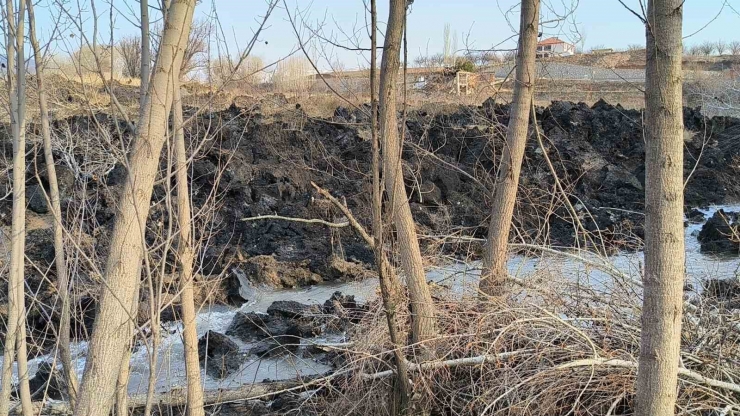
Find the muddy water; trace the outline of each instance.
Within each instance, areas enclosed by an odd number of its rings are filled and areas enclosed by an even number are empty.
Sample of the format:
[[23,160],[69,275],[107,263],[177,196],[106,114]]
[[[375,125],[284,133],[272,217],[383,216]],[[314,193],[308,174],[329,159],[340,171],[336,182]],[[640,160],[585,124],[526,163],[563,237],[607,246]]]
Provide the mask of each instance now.
[[[210,330],[224,333],[237,310],[265,312],[268,306],[276,300],[294,300],[304,303],[322,303],[336,291],[354,295],[361,301],[370,299],[377,294],[377,283],[374,279],[356,282],[320,285],[305,289],[281,290],[251,286],[245,281],[241,291],[250,300],[239,309],[220,306],[200,311],[197,324],[199,337]],[[262,359],[250,356],[237,372],[220,381],[201,372],[206,389],[227,389],[268,379],[275,380],[292,378],[298,375],[322,374],[331,371],[331,367],[297,356]],[[509,272],[522,280],[540,273],[550,273],[566,276],[593,287],[603,285],[605,290],[612,279],[603,271],[578,261],[554,254],[545,254],[537,257],[515,256],[509,260]],[[703,224],[690,224],[685,231],[687,258],[687,281],[697,287],[697,283],[709,278],[731,278],[737,275],[740,264],[740,259],[711,257],[700,253],[696,235]],[[163,328],[163,336],[159,350],[156,391],[162,392],[185,387],[185,367],[182,359],[181,324],[173,323]],[[429,280],[450,288],[455,294],[473,294],[480,271],[479,263],[465,264],[459,263],[431,270],[428,274]],[[149,374],[149,350],[144,346],[138,346],[131,357],[131,380],[129,386],[129,393],[146,393]],[[604,259],[586,255],[593,262],[603,262],[638,280],[644,256],[641,252],[620,254]],[[75,362],[80,375],[84,368],[87,343],[74,344]],[[50,358],[44,355],[29,361],[29,369],[32,377],[40,363]],[[344,341],[342,334],[311,341],[332,343]],[[234,338],[246,355],[251,345]],[[719,207],[711,207],[703,211],[708,219]],[[730,211],[740,211],[740,205],[720,207]]]

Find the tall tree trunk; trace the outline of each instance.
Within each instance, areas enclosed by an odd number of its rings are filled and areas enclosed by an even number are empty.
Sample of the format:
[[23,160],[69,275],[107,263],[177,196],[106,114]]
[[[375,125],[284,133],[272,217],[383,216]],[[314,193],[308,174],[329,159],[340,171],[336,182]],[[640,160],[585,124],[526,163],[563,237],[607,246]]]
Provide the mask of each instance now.
[[187,377],[188,416],[204,416],[204,402],[201,382],[196,319],[196,311],[194,298],[193,275],[194,252],[191,231],[192,227],[191,218],[190,196],[188,183],[187,158],[183,126],[184,122],[179,80],[175,79],[173,112],[175,164],[176,174],[178,222],[180,229],[178,250],[179,256],[183,334],[184,357]]
[[140,111],[142,112],[145,107],[146,97],[148,90],[150,75],[151,59],[150,26],[149,21],[148,0],[140,0],[141,28],[141,51],[140,74],[140,98],[139,96]]
[[520,29],[514,90],[506,139],[497,176],[487,242],[484,252],[483,267],[479,289],[484,295],[495,296],[502,294],[507,275],[508,240],[512,222],[522,163],[528,132],[529,115],[536,78],[536,48],[538,35],[540,0],[523,0],[521,6]]
[[36,34],[33,0],[26,0],[29,20],[29,39],[32,46],[34,57],[39,104],[41,129],[49,187],[49,197],[50,207],[54,220],[53,230],[54,235],[55,264],[57,276],[57,288],[61,304],[60,319],[58,330],[60,358],[63,367],[71,408],[75,406],[78,381],[72,361],[70,349],[70,321],[71,315],[69,297],[69,281],[64,244],[64,234],[60,202],[60,197],[50,134],[50,127],[49,112],[44,79],[44,65],[42,53]]
[[685,258],[683,215],[683,140],[682,75],[682,0],[648,0],[646,39],[646,86],[645,137],[646,147],[645,260],[641,342],[637,383],[637,416],[666,416],[674,414],[677,389],[677,377],[680,349]]
[[153,77],[149,86],[148,98],[137,128],[137,134],[129,157],[128,176],[121,194],[104,276],[106,282],[101,291],[99,306],[89,347],[88,357],[74,416],[94,416],[107,415],[111,409],[124,353],[128,350],[132,333],[128,322],[136,319],[136,295],[141,273],[144,250],[144,233],[154,182],[163,145],[173,96],[173,78],[178,76],[195,6],[195,0],[174,0],[168,11]]
[[373,215],[372,224],[374,247],[374,253],[377,265],[382,299],[389,331],[389,336],[394,349],[394,354],[397,372],[390,406],[393,414],[403,414],[409,409],[412,392],[405,357],[402,350],[405,338],[398,322],[397,313],[401,305],[401,288],[394,270],[391,268],[384,250],[383,234],[384,230],[382,215],[382,195],[380,171],[380,144],[378,135],[377,64],[377,13],[376,0],[371,0],[371,57],[370,80],[371,111],[372,161],[373,174],[372,185],[372,211]]
[[397,233],[401,264],[406,276],[412,313],[412,337],[415,342],[423,341],[434,337],[436,333],[436,321],[433,304],[427,283],[415,227],[403,181],[401,151],[403,138],[399,137],[396,101],[396,87],[400,65],[400,50],[406,11],[406,0],[390,0],[390,8],[384,44],[380,76],[379,114],[382,145],[384,178],[390,202],[389,210]]
[[20,396],[23,416],[32,416],[31,400],[27,370],[25,289],[24,291],[25,263],[24,259],[25,245],[25,148],[25,74],[24,39],[25,5],[24,1],[19,1],[19,9],[16,15],[14,0],[7,0],[5,21],[7,69],[7,81],[10,105],[11,132],[13,141],[13,191],[10,270],[8,277],[8,294],[9,310],[4,352],[0,398],[0,416],[8,415],[11,390],[11,377],[13,363],[17,357],[18,376],[20,383]]

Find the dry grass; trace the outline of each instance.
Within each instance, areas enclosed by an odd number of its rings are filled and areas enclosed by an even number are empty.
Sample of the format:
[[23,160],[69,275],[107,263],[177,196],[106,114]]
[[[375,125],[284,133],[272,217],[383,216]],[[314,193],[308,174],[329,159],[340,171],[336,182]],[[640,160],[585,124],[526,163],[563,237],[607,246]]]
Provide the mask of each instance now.
[[[410,362],[417,362],[419,349],[429,348],[437,358],[412,371],[417,406],[433,414],[464,415],[624,415],[633,413],[637,359],[639,353],[641,296],[638,284],[623,277],[611,277],[597,288],[596,282],[576,282],[548,272],[541,272],[512,284],[513,292],[509,301],[480,303],[476,297],[460,298],[443,291],[436,293],[442,336],[424,346],[416,345],[404,350]],[[740,376],[740,322],[722,310],[722,303],[697,297],[684,318],[681,371],[677,409],[679,414],[706,415],[717,409],[739,411],[740,391],[715,386],[700,377],[726,382],[740,390],[735,382]],[[345,380],[316,394],[304,407],[326,415],[355,414],[390,415],[388,405],[393,378],[381,375],[393,368],[384,316],[377,305],[374,312],[352,336],[354,349],[340,354],[341,360],[352,372]]]

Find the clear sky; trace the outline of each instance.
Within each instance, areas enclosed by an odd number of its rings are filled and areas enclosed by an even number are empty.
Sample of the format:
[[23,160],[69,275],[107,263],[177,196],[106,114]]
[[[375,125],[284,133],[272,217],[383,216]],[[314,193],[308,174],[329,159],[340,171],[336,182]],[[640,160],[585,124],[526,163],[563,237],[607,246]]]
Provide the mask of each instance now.
[[[512,0],[415,0],[408,21],[409,58],[442,52],[444,26],[449,23],[452,32],[457,34],[457,48],[486,49],[504,42],[500,48],[514,47],[512,26],[518,26],[518,1]],[[297,41],[288,16],[298,23],[302,36],[307,40],[312,33],[306,26],[320,28],[323,35],[344,44],[357,33],[363,47],[369,47],[369,41],[364,31],[366,15],[363,0],[281,0],[253,52],[267,62],[278,59],[295,50]],[[575,9],[564,22],[547,24],[543,28],[544,36],[556,36],[574,41],[583,33],[583,45],[586,49],[596,46],[611,48],[623,48],[631,44],[644,44],[644,28],[640,21],[616,0],[543,0],[542,20],[550,21],[570,10]],[[686,44],[700,43],[711,39],[740,40],[740,0],[686,0],[684,10],[684,31]],[[202,0],[196,12],[196,18],[215,21],[213,10],[217,12],[221,27],[232,51],[248,42],[266,8],[266,0]],[[138,18],[132,13],[138,11],[140,5],[134,0],[112,0],[115,7],[115,36],[133,33],[138,29],[129,21]],[[347,69],[366,65],[366,55],[326,46],[322,52],[312,51],[313,55],[322,55],[322,68],[328,66],[328,62],[341,62]],[[101,43],[106,43],[109,36],[109,3],[97,0],[97,7],[100,20]],[[58,16],[53,0],[48,0],[50,5],[38,11],[42,31],[49,33],[53,16]],[[378,0],[380,29],[387,18],[388,0]],[[636,11],[640,9],[639,0],[622,0]],[[89,0],[79,0],[85,7],[90,15]],[[90,18],[85,23],[90,28]]]

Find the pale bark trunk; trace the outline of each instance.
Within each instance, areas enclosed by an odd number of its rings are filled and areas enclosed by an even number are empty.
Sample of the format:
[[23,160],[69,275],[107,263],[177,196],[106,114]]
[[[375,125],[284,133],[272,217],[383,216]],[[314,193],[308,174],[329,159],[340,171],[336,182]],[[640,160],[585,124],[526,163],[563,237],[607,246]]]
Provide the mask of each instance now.
[[522,162],[528,133],[529,116],[536,77],[535,60],[539,21],[540,0],[523,0],[521,5],[520,26],[515,82],[507,133],[497,176],[487,242],[484,251],[482,272],[479,287],[483,295],[496,296],[503,294],[503,287],[507,277],[508,242],[516,199]]
[[195,0],[175,0],[168,11],[153,77],[149,86],[148,98],[137,128],[137,133],[129,159],[129,173],[121,195],[104,276],[106,283],[101,292],[99,307],[90,344],[85,372],[79,394],[74,416],[96,416],[108,414],[112,406],[123,356],[130,344],[132,332],[128,323],[136,318],[135,299],[141,273],[144,251],[143,236],[160,155],[164,143],[168,117],[172,102],[173,77],[178,75],[193,16]]
[[183,115],[179,81],[176,78],[174,89],[174,103],[173,112],[175,163],[176,174],[178,221],[180,229],[179,240],[179,256],[183,334],[184,357],[186,370],[188,403],[187,410],[189,416],[204,416],[204,407],[199,358],[193,282],[193,269],[194,255],[191,231],[191,212],[187,168],[187,156],[185,144],[183,125],[184,120]]
[[13,361],[17,358],[21,405],[24,416],[31,416],[33,411],[28,380],[25,324],[26,320],[24,281],[25,221],[25,98],[24,31],[25,3],[20,1],[17,18],[15,12],[14,1],[8,0],[6,4],[5,28],[6,38],[7,76],[10,106],[11,133],[13,140],[13,191],[10,270],[8,277],[8,288],[9,314],[5,342],[0,401],[0,416],[8,415],[11,390],[11,378]]
[[372,163],[373,171],[372,194],[373,198],[372,207],[373,216],[372,223],[374,246],[374,253],[377,265],[382,299],[389,331],[389,336],[394,348],[394,354],[397,372],[394,384],[394,392],[391,407],[393,414],[404,413],[410,406],[409,402],[412,396],[412,391],[409,380],[405,357],[402,350],[405,337],[400,329],[397,316],[398,310],[402,305],[400,301],[401,289],[397,277],[388,262],[384,250],[383,234],[384,230],[382,216],[382,195],[380,173],[380,148],[377,118],[378,114],[377,83],[376,73],[377,69],[377,15],[376,0],[371,0],[371,60],[370,79],[372,144],[373,154]]
[[49,113],[44,78],[44,66],[42,53],[36,34],[33,0],[27,0],[29,24],[29,39],[33,49],[39,102],[41,130],[49,185],[49,195],[50,209],[54,218],[53,230],[54,234],[55,264],[57,275],[58,294],[61,303],[60,320],[58,330],[60,359],[63,367],[71,407],[74,408],[78,386],[78,380],[72,362],[70,347],[70,321],[71,315],[69,299],[69,282],[64,245],[64,234],[57,177],[51,142]]
[[400,49],[406,10],[406,0],[390,0],[390,9],[383,51],[380,78],[379,113],[383,158],[383,174],[390,202],[389,211],[396,229],[400,254],[401,265],[406,275],[412,314],[412,337],[415,342],[427,340],[436,335],[436,321],[431,295],[427,283],[416,231],[404,185],[401,161],[401,149],[403,137],[399,137],[396,101],[396,86],[400,64]]
[[128,416],[129,412],[128,405],[128,387],[130,375],[130,366],[131,346],[125,351],[121,361],[121,365],[116,382],[115,412],[116,416]]
[[143,108],[145,108],[146,98],[148,90],[150,77],[151,57],[150,28],[149,21],[148,0],[140,0],[141,26],[141,47],[140,80],[140,95],[139,99],[140,109],[140,118],[143,113]]
[[636,416],[666,416],[675,414],[681,333],[685,257],[683,215],[683,119],[682,96],[682,0],[648,0],[646,39],[646,82],[645,141],[646,145],[645,260],[641,342],[636,390]]

